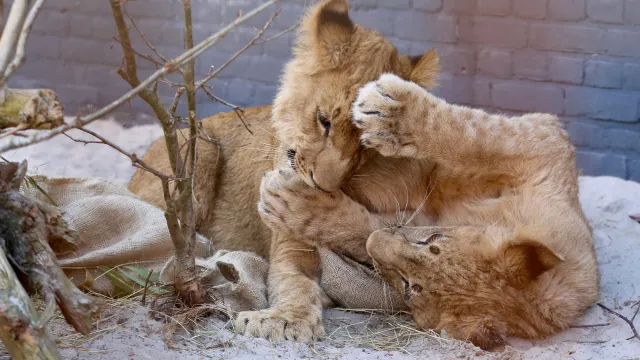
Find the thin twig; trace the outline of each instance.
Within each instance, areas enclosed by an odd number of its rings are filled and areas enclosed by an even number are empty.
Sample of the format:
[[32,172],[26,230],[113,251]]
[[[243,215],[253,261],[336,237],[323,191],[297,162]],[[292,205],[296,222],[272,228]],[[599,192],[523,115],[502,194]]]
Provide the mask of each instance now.
[[210,86],[204,86],[201,88],[209,98],[213,100],[221,103],[226,106],[231,107],[241,121],[247,131],[252,135],[254,134],[246,122],[244,116],[244,109],[236,105],[230,103],[214,95],[210,90]]
[[[190,49],[174,59],[170,60],[164,67],[156,71],[138,85],[108,105],[88,115],[77,118],[72,122],[55,128],[47,132],[40,132],[25,139],[16,139],[0,147],[0,153],[10,150],[21,148],[48,140],[70,129],[83,127],[99,118],[103,117],[150,86],[156,81],[171,72],[175,72],[178,67],[195,58],[210,47],[215,44],[230,31],[242,23],[263,11],[279,0],[269,0],[243,16],[236,19],[228,25]],[[20,1],[16,0],[15,4]]]
[[153,270],[150,270],[147,276],[144,287],[142,298],[141,300],[142,306],[146,306],[146,298],[148,286],[150,279],[151,276],[153,272]]
[[[85,128],[79,128],[78,130],[82,131],[100,140],[98,143],[104,144],[114,149],[122,154],[126,156],[131,160],[134,165],[153,174],[162,179],[173,180],[174,178],[168,175],[162,173],[150,166],[136,155],[135,153],[130,153],[98,134],[92,131]],[[88,141],[75,139],[67,134],[64,134],[71,139],[77,142],[86,143],[84,144],[92,143],[96,143]]]
[[166,63],[168,62],[167,58],[160,54],[158,50],[151,44],[144,34],[139,28],[132,17],[127,13],[125,11],[125,16],[128,16],[127,17],[148,48],[156,54],[160,59]]
[[185,90],[185,88],[184,87],[180,87],[176,92],[174,99],[170,107],[169,111],[174,118],[181,97]]
[[232,56],[222,65],[215,70],[211,72],[204,78],[198,81],[195,85],[195,89],[201,88],[209,81],[219,74],[223,70],[229,65],[237,58],[243,53],[257,42],[279,14],[280,10],[279,10],[269,19],[262,29],[258,32],[254,38],[247,43],[244,47],[239,50]]
[[[611,309],[600,303],[597,303],[598,307],[599,306],[603,309],[616,316],[627,323],[630,327],[633,333],[633,336],[627,339],[628,340],[635,338],[639,340],[640,340],[640,335],[636,329],[633,320],[628,319],[628,318],[621,314]],[[638,314],[638,310],[637,309],[632,319],[635,319],[636,315]],[[640,304],[638,308],[640,309]]]

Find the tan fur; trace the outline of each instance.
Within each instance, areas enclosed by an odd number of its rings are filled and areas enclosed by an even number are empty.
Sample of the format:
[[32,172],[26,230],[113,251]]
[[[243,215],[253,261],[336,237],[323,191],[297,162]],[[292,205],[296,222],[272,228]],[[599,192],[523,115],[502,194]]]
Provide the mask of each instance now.
[[508,117],[448,104],[416,85],[386,73],[378,81],[365,86],[354,104],[354,122],[364,131],[361,138],[364,145],[376,149],[384,155],[434,161],[438,164],[433,171],[423,174],[422,180],[429,184],[431,195],[423,211],[435,219],[431,227],[400,227],[373,232],[366,247],[380,273],[404,295],[418,323],[425,328],[445,329],[455,338],[468,339],[484,349],[504,345],[507,335],[538,339],[568,327],[598,297],[599,279],[591,231],[579,204],[574,149],[556,117],[546,114],[530,114],[518,117]]
[[[434,84],[439,60],[433,51],[415,61],[407,55],[399,55],[393,45],[375,32],[352,23],[348,15],[348,3],[343,0],[331,0],[318,3],[305,15],[294,51],[294,59],[286,65],[274,106],[246,109],[245,118],[255,135],[249,134],[234,113],[221,114],[202,120],[204,131],[221,142],[221,148],[202,140],[198,144],[198,168],[195,191],[198,204],[198,231],[211,239],[216,248],[249,250],[270,258],[269,287],[270,310],[240,313],[236,323],[238,329],[248,335],[265,337],[275,340],[284,338],[309,341],[322,335],[321,309],[328,301],[317,284],[318,260],[314,242],[323,232],[314,231],[310,236],[289,231],[276,212],[265,214],[270,198],[285,201],[292,196],[312,201],[318,210],[325,209],[327,217],[319,216],[305,217],[306,212],[292,200],[290,210],[300,214],[286,218],[310,227],[323,228],[334,248],[361,259],[368,259],[364,245],[371,232],[384,226],[369,210],[379,213],[396,213],[400,199],[410,199],[412,209],[419,205],[425,185],[409,179],[402,181],[407,185],[399,188],[388,177],[398,174],[420,174],[430,165],[386,158],[359,145],[360,132],[351,122],[351,107],[361,87],[387,71],[427,87]],[[138,170],[130,184],[130,189],[143,199],[164,208],[161,184],[153,175]],[[170,172],[164,141],[159,140],[153,144],[144,156],[145,162],[166,173]],[[330,225],[338,212],[342,220],[357,226],[341,226],[341,236]],[[332,125],[328,132],[320,122],[320,115]],[[287,150],[295,150],[295,157],[290,161]],[[291,169],[290,162],[295,163],[296,173]],[[260,199],[260,214],[255,208]],[[323,191],[336,191],[330,195]]]

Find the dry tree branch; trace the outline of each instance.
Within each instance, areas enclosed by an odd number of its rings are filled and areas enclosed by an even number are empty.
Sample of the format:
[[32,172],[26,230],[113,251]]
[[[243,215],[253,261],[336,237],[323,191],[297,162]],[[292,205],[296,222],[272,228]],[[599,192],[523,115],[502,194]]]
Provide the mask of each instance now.
[[[12,5],[2,34],[0,37],[0,68],[4,74],[4,72],[14,55],[21,32],[23,24],[28,13],[30,1],[26,0],[15,0]],[[0,87],[4,87],[4,81],[0,81]]]
[[0,78],[0,85],[3,85],[10,76],[21,66],[22,66],[26,58],[25,54],[26,44],[34,22],[43,5],[46,0],[36,0],[36,1],[31,8],[22,26],[18,40],[14,58],[10,64],[6,68],[2,67],[4,71]]
[[[243,53],[257,42],[279,14],[280,10],[279,10],[269,19],[262,29],[258,32],[254,38],[247,43],[244,47],[239,50],[232,56],[222,65],[215,70],[210,72],[206,77],[198,81],[195,85],[196,89],[202,88],[206,83],[215,77]],[[275,36],[269,39],[275,38]]]
[[628,324],[632,331],[633,335],[633,336],[627,339],[628,340],[634,339],[635,338],[639,340],[640,340],[640,335],[637,330],[633,322],[635,318],[640,310],[640,301],[638,304],[638,308],[631,319],[630,319],[623,315],[615,311],[600,303],[597,303],[598,306],[610,313],[616,316]]
[[[58,127],[48,132],[41,132],[32,136],[22,139],[15,139],[7,144],[0,146],[0,153],[10,150],[21,148],[50,139],[70,129],[82,127],[104,116],[132,98],[161,78],[170,73],[175,72],[177,68],[198,56],[207,49],[216,43],[235,27],[256,15],[279,0],[269,0],[264,3],[243,16],[236,19],[228,25],[179,56],[171,60],[163,67],[155,72],[132,89],[108,105],[90,114],[77,118],[72,122]],[[114,1],[119,4],[118,0],[112,0],[112,4]],[[0,37],[0,44],[3,42]]]

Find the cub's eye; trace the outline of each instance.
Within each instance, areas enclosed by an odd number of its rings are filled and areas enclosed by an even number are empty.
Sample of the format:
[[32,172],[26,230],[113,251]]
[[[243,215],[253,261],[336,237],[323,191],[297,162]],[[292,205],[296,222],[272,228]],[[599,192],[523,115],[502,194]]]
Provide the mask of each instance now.
[[325,136],[328,136],[328,134],[331,128],[331,124],[330,122],[325,115],[323,115],[318,109],[317,114],[317,118],[319,122],[323,127],[325,130]]
[[430,235],[429,237],[424,240],[416,243],[422,245],[427,245],[437,240],[444,239],[445,237],[444,235],[437,233]]

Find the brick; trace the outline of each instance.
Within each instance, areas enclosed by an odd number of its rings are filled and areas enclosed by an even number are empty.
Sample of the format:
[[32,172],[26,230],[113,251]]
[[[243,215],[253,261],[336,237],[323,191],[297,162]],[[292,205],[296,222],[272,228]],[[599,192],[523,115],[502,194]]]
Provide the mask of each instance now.
[[267,83],[276,84],[280,77],[284,63],[282,60],[266,56],[252,58],[244,72],[243,77],[251,80],[255,80]]
[[624,87],[625,89],[634,90],[640,90],[640,63],[629,63],[624,65],[623,71]]
[[537,80],[546,80],[548,77],[547,73],[548,71],[548,57],[546,53],[529,49],[517,52],[513,56],[513,74],[519,77]]
[[28,39],[25,52],[26,61],[30,61],[34,58],[59,59],[61,56],[60,38],[56,36],[50,36],[34,34],[31,34]]
[[416,52],[415,53],[411,50],[412,44],[412,42],[407,40],[397,39],[399,38],[388,37],[387,40],[391,41],[393,45],[397,48],[399,54],[410,55],[414,55],[423,54],[430,48],[428,47],[422,48],[422,47]]
[[98,103],[98,96],[99,92],[97,87],[78,85],[59,84],[56,88],[60,97],[61,102],[66,105],[68,104],[83,105],[94,105]]
[[465,14],[475,14],[476,10],[476,0],[443,0],[443,9],[446,13]]
[[640,25],[640,0],[626,0],[624,8],[625,9],[624,14],[624,20],[632,24]]
[[548,0],[539,0],[535,1],[527,0],[514,0],[513,5],[513,12],[515,16],[527,19],[545,19],[547,15],[547,8]]
[[446,15],[434,15],[415,12],[401,12],[394,18],[394,23],[395,35],[402,39],[425,41],[452,42],[456,41],[456,22],[454,17]]
[[587,124],[582,121],[574,120],[568,124],[568,132],[571,142],[577,147],[585,147],[595,149],[605,149],[609,148],[610,144],[609,136],[605,136],[605,130],[599,126],[591,124]]
[[525,46],[527,42],[527,25],[525,22],[505,19],[486,17],[476,17],[474,23],[474,39],[476,43],[485,44],[490,44],[511,47],[520,48]]
[[[299,23],[303,15],[306,8],[301,5],[296,5],[292,2],[288,2],[285,6],[280,7],[282,10],[273,23],[272,26],[275,29],[282,30],[287,29]],[[258,27],[262,28],[264,26],[264,22]],[[268,9],[264,13],[270,13]],[[272,9],[271,13],[274,11]]]
[[389,10],[383,9],[364,9],[362,10],[352,11],[350,14],[354,22],[363,26],[364,27],[374,29],[387,36],[393,35],[393,22],[389,20]]
[[443,68],[455,74],[463,75],[468,74],[475,74],[475,51],[472,49],[467,49],[456,47],[445,56],[442,57],[441,62]]
[[630,160],[628,163],[628,169],[629,175],[628,179],[633,181],[640,182],[640,160]]
[[549,14],[552,19],[556,20],[573,21],[577,21],[582,20],[586,18],[586,11],[585,0],[549,0]]
[[69,15],[63,14],[58,11],[42,11],[39,15],[33,26],[32,31],[33,34],[40,34],[44,35],[64,37],[68,36],[70,32],[71,22]]
[[[290,44],[294,37],[294,33],[286,33],[274,38],[263,44],[263,53],[270,56],[281,59],[289,59],[292,55],[292,49]],[[269,38],[274,36],[276,31],[267,31],[264,36],[265,38]]]
[[126,12],[136,20],[139,18],[149,18],[172,19],[182,19],[184,10],[178,11],[176,7],[177,3],[173,0],[156,1],[154,0],[138,0],[134,1],[128,1],[126,4]]
[[242,106],[248,106],[252,104],[254,93],[255,95],[255,85],[251,82],[245,80],[239,79],[233,79],[226,82],[227,96],[227,100],[237,105]]
[[377,3],[377,0],[352,0],[349,2],[351,9],[364,8],[372,8],[376,7]]
[[441,97],[452,103],[459,104],[472,104],[473,92],[471,84],[473,80],[471,76],[464,76],[445,74],[441,74],[438,79],[439,86],[432,91],[436,96]]
[[[85,38],[92,39],[93,16],[78,14],[74,14],[73,20],[73,24],[74,25],[70,26],[68,35],[72,37]],[[52,35],[57,35],[53,33]]]
[[536,23],[531,25],[530,32],[529,45],[534,48],[545,50],[572,51],[591,53],[602,52],[606,49],[605,30],[601,28],[587,25],[549,24]]
[[192,0],[192,9],[195,10],[192,14],[194,23],[205,22],[211,24],[221,24],[226,22],[232,19],[228,19],[225,21],[223,12],[221,10],[221,5],[218,0],[218,4],[212,4],[212,1],[208,0]]
[[609,90],[590,88],[576,88],[565,88],[565,114],[571,116],[587,116],[596,119],[609,120],[625,122],[636,122],[638,119],[638,104],[640,100],[640,94],[620,91]]
[[587,15],[592,21],[604,23],[623,23],[624,2],[620,0],[587,0]]
[[492,99],[495,106],[501,109],[529,112],[544,112],[548,113],[561,114],[563,110],[563,98],[562,89],[556,86],[536,83],[510,82],[505,82],[501,83],[494,83],[492,87]]
[[[108,16],[95,16],[95,15],[91,17],[92,23],[91,28],[91,35],[93,39],[101,40],[110,41],[117,35],[117,30],[116,26],[112,17]],[[146,32],[143,32],[147,37],[155,31],[150,31]],[[135,23],[140,26],[139,22]],[[157,27],[155,30],[157,33]],[[138,36],[137,33],[136,31],[136,36]],[[133,37],[133,32],[131,34]]]
[[479,72],[484,74],[502,78],[507,78],[511,76],[511,55],[509,51],[503,50],[492,50],[487,49],[479,51],[477,69]]
[[584,75],[584,63],[583,59],[564,56],[552,56],[550,60],[549,69],[549,75],[552,81],[561,83],[578,84],[582,83]]
[[[413,8],[426,11],[429,12],[437,12],[441,10],[442,8],[442,0],[413,0]],[[450,1],[452,0],[447,0]]]
[[477,7],[477,12],[482,15],[503,16],[508,15],[511,11],[511,0],[478,0]]
[[[160,26],[156,27],[155,31],[160,34],[160,38],[156,44],[162,44],[166,46],[169,45],[184,47],[184,36],[185,32],[184,28],[184,24],[177,22],[167,21],[163,21]],[[201,33],[197,34],[194,34],[194,44],[204,40],[204,37],[200,38],[202,34]],[[151,39],[147,37],[145,32],[145,37],[155,46]]]
[[640,38],[640,31],[635,30],[617,29],[608,29],[605,35],[605,40],[608,45],[608,53],[612,55],[628,56],[633,57],[640,57],[640,41],[637,40]]
[[384,7],[394,9],[409,9],[411,6],[411,1],[409,0],[396,0],[390,1],[382,0],[378,0],[378,7]]
[[613,129],[609,131],[609,136],[607,136],[611,139],[610,146],[611,148],[620,150],[633,152],[640,153],[640,132],[622,129]]
[[622,177],[622,178],[626,177],[626,158],[620,155],[609,154],[587,151],[576,151],[576,162],[578,167],[582,172],[583,175],[590,176],[605,176],[603,175]]
[[492,85],[491,81],[482,79],[475,79],[473,83],[473,97],[472,104],[475,106],[479,106],[488,107],[492,105],[491,95],[491,91]]
[[104,57],[105,51],[108,47],[103,43],[85,39],[71,38],[61,39],[60,47],[61,53],[61,59],[66,60],[96,64],[100,64],[104,62]]
[[622,64],[607,61],[591,60],[587,60],[585,68],[585,77],[584,81],[585,85],[606,88],[618,88],[622,87],[623,78],[622,77],[623,68]]
[[92,15],[100,15],[111,14],[111,10],[109,2],[103,1],[88,1],[66,0],[61,0],[50,3],[53,4],[62,12],[66,14],[73,13],[78,13]]
[[252,102],[252,106],[264,105],[268,105],[272,103],[275,97],[278,88],[274,85],[268,85],[256,84],[255,89],[255,94]]
[[[232,54],[238,51],[253,39],[256,33],[253,29],[244,28],[240,27],[235,29],[218,42],[212,49],[215,51],[220,51]],[[252,46],[245,51],[242,56],[251,55],[262,55],[264,49],[263,44],[259,44]],[[213,34],[216,31],[207,30],[206,23],[204,27],[203,27],[198,24],[198,33],[201,33],[201,40]]]
[[[196,61],[196,73],[202,76],[208,73],[212,65],[216,70],[225,63],[230,56],[217,52],[214,50],[209,50],[201,55]],[[246,72],[250,65],[251,57],[247,56],[240,56],[219,73],[218,77],[233,77],[242,78],[246,77]]]

